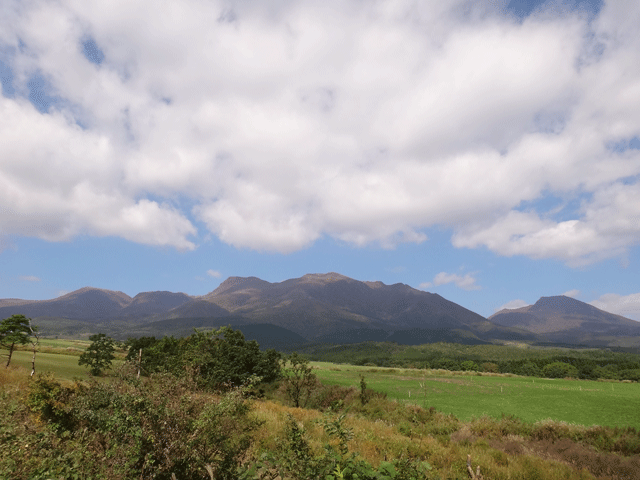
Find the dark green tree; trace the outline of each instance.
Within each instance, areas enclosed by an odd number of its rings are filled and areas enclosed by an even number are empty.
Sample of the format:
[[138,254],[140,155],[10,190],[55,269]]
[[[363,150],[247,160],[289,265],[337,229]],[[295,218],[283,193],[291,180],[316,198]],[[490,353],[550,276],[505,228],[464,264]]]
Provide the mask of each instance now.
[[153,371],[152,361],[155,359],[152,349],[159,341],[153,336],[150,337],[144,336],[139,338],[130,338],[124,343],[124,347],[128,352],[125,361],[135,364],[138,370],[138,377],[141,372],[146,375]]
[[9,367],[16,344],[17,345],[23,345],[28,343],[33,331],[30,326],[30,320],[21,314],[15,314],[10,317],[3,320],[0,324],[0,345],[8,350],[9,350],[6,367]]
[[103,370],[111,368],[112,362],[115,357],[114,354],[115,350],[114,341],[105,334],[101,333],[88,337],[92,342],[85,352],[80,355],[78,363],[80,366],[85,365],[90,369],[90,373],[95,376],[99,376]]
[[270,382],[280,377],[280,354],[274,350],[260,351],[258,343],[254,340],[248,342],[240,330],[234,330],[230,327],[221,327],[220,329],[208,332],[197,332],[190,336],[181,340],[178,347],[180,355],[180,362],[177,367],[193,375],[195,380],[203,386],[216,390],[225,390],[229,388],[244,385],[257,377],[264,382]]
[[572,365],[562,362],[555,362],[548,364],[542,369],[542,373],[544,377],[551,378],[563,378],[567,377],[576,378],[578,377],[578,372],[577,368]]
[[532,361],[528,360],[523,363],[517,368],[515,373],[525,376],[530,376],[537,377],[541,376],[541,369]]

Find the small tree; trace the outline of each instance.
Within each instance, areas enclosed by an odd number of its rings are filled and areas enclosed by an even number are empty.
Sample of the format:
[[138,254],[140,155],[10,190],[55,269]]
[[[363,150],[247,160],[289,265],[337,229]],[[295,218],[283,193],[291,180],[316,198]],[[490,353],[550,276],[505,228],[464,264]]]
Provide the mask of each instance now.
[[316,385],[317,377],[313,372],[308,360],[300,356],[295,351],[287,359],[285,363],[287,365],[284,370],[284,381],[287,394],[292,401],[295,407],[306,406],[312,392]]
[[0,345],[9,350],[6,366],[8,368],[16,345],[22,345],[27,344],[32,333],[32,330],[30,326],[30,320],[21,314],[15,314],[10,317],[3,320],[0,324]]
[[85,352],[80,355],[78,363],[80,366],[85,365],[90,369],[90,373],[95,376],[99,376],[103,370],[111,368],[112,362],[114,358],[114,353],[115,349],[113,339],[102,333],[88,337],[92,342]]
[[29,320],[29,327],[31,334],[31,338],[30,342],[32,347],[32,370],[30,376],[33,377],[35,373],[35,363],[37,351],[38,351],[40,335],[37,326],[32,326]]

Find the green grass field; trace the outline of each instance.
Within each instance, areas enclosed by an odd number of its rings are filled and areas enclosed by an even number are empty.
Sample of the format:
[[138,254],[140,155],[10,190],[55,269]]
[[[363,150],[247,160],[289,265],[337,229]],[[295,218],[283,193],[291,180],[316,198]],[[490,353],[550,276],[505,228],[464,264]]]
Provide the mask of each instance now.
[[[87,368],[78,365],[78,355],[63,354],[55,353],[39,352],[36,357],[36,373],[53,372],[56,377],[67,380],[71,380],[75,377],[87,377]],[[30,372],[31,368],[32,353],[28,351],[14,351],[10,365],[23,367]],[[0,353],[4,354],[7,352],[2,350]]]
[[640,428],[640,383],[603,382],[580,380],[546,379],[511,376],[494,376],[470,374],[454,374],[437,371],[338,365],[320,362],[313,362],[317,376],[323,383],[359,387],[360,375],[364,375],[368,388],[385,393],[390,397],[402,402],[413,403],[428,408],[433,406],[440,411],[452,414],[464,421],[484,415],[499,417],[503,414],[516,416],[528,422],[550,419],[583,425],[630,426]]
[[[80,353],[91,343],[86,341],[64,340],[52,340],[48,341],[41,341],[40,351],[36,355],[36,373],[52,372],[58,379],[70,381],[76,378],[88,378],[88,369],[84,366],[79,366],[78,361]],[[32,352],[27,350],[16,350],[13,354],[11,362],[11,366],[16,366],[23,367],[30,374],[31,368]],[[6,358],[7,350],[0,349],[0,361],[2,365],[6,365]],[[113,363],[113,367],[117,368],[123,361],[117,358]]]
[[[640,428],[640,383],[602,382],[579,380],[545,379],[527,377],[479,375],[473,373],[457,374],[439,371],[342,365],[320,362],[313,362],[316,374],[323,383],[359,387],[360,375],[364,375],[368,388],[385,393],[391,398],[452,414],[464,421],[484,415],[499,417],[504,414],[516,416],[528,422],[550,419],[583,425],[629,426]],[[78,365],[78,355],[86,343],[53,340],[43,344],[36,360],[36,372],[53,372],[56,377],[66,380],[88,377],[87,369]],[[24,367],[27,373],[31,370],[31,352],[23,350],[14,352],[11,365]],[[118,360],[114,362],[115,369],[122,360]],[[46,352],[47,349],[57,350],[57,353]]]

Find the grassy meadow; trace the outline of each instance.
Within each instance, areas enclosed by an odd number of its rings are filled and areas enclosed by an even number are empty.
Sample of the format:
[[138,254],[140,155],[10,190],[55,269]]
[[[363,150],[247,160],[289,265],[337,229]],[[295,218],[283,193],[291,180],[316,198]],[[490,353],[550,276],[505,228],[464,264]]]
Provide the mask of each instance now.
[[[76,354],[51,353],[42,351],[37,353],[36,360],[36,372],[41,373],[48,372],[52,372],[57,378],[65,380],[71,380],[76,377],[87,377],[88,371],[86,367],[78,365],[79,352]],[[12,356],[11,365],[16,366],[20,366],[30,371],[32,358],[32,352],[21,350],[23,351],[15,351]],[[6,352],[2,351],[0,353],[4,354]]]
[[439,411],[452,414],[464,421],[483,416],[500,417],[504,414],[516,416],[527,422],[533,422],[549,419],[582,425],[629,426],[640,428],[640,383],[604,382],[581,380],[548,379],[491,374],[478,375],[474,372],[459,372],[453,373],[441,370],[423,370],[341,365],[314,361],[315,372],[322,383],[358,387],[360,380],[360,374],[364,376],[368,388],[385,393],[390,397],[401,402],[419,405],[425,408],[434,407]]
[[[152,438],[147,446],[158,459],[169,459],[153,468],[169,470],[178,468],[169,461],[178,454],[191,455],[205,441],[195,441],[185,429],[197,424],[201,429],[209,424],[194,422],[191,417],[202,412],[223,416],[210,426],[229,429],[213,432],[235,440],[244,424],[240,423],[242,412],[248,412],[247,422],[257,421],[246,450],[237,460],[258,465],[266,458],[275,466],[290,465],[292,475],[277,477],[294,479],[321,478],[292,473],[321,461],[336,461],[339,468],[354,458],[380,469],[387,461],[396,461],[396,467],[422,461],[429,470],[419,475],[378,476],[374,478],[437,480],[467,478],[467,455],[471,456],[474,466],[480,465],[485,478],[497,480],[531,479],[572,480],[627,478],[640,480],[640,432],[629,428],[614,429],[609,426],[640,428],[640,384],[522,377],[511,375],[379,367],[313,362],[313,371],[320,381],[306,408],[294,408],[282,385],[268,385],[265,398],[239,400],[238,409],[230,408],[234,397],[190,389],[184,379],[160,375],[132,382],[112,373],[96,382],[83,382],[84,390],[69,382],[66,390],[57,387],[53,381],[29,378],[32,352],[21,350],[14,352],[11,369],[0,368],[0,443],[7,453],[0,456],[0,478],[30,479],[39,478],[112,478],[162,478],[144,474],[119,473],[125,457],[134,459],[139,438]],[[36,361],[37,372],[52,372],[58,380],[88,379],[87,368],[78,366],[78,356],[89,342],[49,340],[42,342]],[[78,432],[48,429],[48,422],[75,413],[84,428]],[[388,394],[386,399],[374,394],[365,401],[360,398],[360,376],[364,376],[368,389]],[[200,475],[176,478],[208,478],[204,469],[206,456],[195,460],[188,456],[185,465],[201,464]],[[93,405],[92,414],[81,416],[85,405]],[[253,480],[276,477],[255,475],[242,477]],[[125,366],[121,371],[131,378],[135,371]],[[120,371],[122,351],[113,366]],[[346,440],[341,444],[336,432],[344,432]],[[38,398],[41,403],[25,402],[28,398]],[[164,448],[173,448],[172,455],[165,455]],[[33,397],[33,392],[47,393],[43,397]],[[51,413],[41,405],[53,405]],[[182,440],[174,438],[185,430]],[[106,418],[104,425],[95,419]],[[101,401],[108,395],[113,401]]]
[[[632,383],[540,378],[469,372],[451,372],[440,370],[406,369],[335,364],[326,362],[311,362],[319,380],[325,384],[359,388],[360,376],[364,376],[368,388],[387,394],[389,398],[405,403],[418,405],[427,409],[431,407],[446,414],[452,414],[463,421],[484,416],[499,418],[503,415],[512,415],[531,423],[549,419],[585,426],[597,425],[640,428],[640,383]],[[78,356],[90,342],[81,340],[44,339],[36,358],[36,372],[52,372],[58,379],[70,381],[76,378],[88,378],[88,369],[78,365]],[[12,364],[30,370],[32,354],[29,350],[18,350],[13,353]],[[119,358],[114,361],[114,368],[118,368],[121,362]]]
[[[36,372],[40,373],[51,372],[56,377],[62,380],[71,381],[75,378],[86,378],[89,370],[84,366],[78,366],[79,355],[88,347],[91,342],[84,340],[41,339],[39,349],[36,356]],[[22,367],[31,371],[32,353],[28,345],[14,351],[10,365]],[[113,364],[114,368],[121,364],[124,353],[116,351],[116,359]],[[0,361],[6,363],[7,350],[0,349]]]

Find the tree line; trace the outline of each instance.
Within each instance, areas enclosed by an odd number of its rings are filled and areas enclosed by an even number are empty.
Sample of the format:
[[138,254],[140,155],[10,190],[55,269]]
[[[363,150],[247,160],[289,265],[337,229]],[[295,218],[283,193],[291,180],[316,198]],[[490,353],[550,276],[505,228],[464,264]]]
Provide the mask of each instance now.
[[617,352],[600,349],[543,349],[533,348],[525,349],[516,347],[491,345],[473,346],[440,343],[417,346],[407,346],[383,342],[368,342],[360,344],[316,346],[302,351],[310,360],[385,367],[436,369],[443,369],[451,371],[471,371],[515,374],[525,376],[555,378],[568,377],[593,380],[604,379],[640,381],[640,355],[626,352]]

